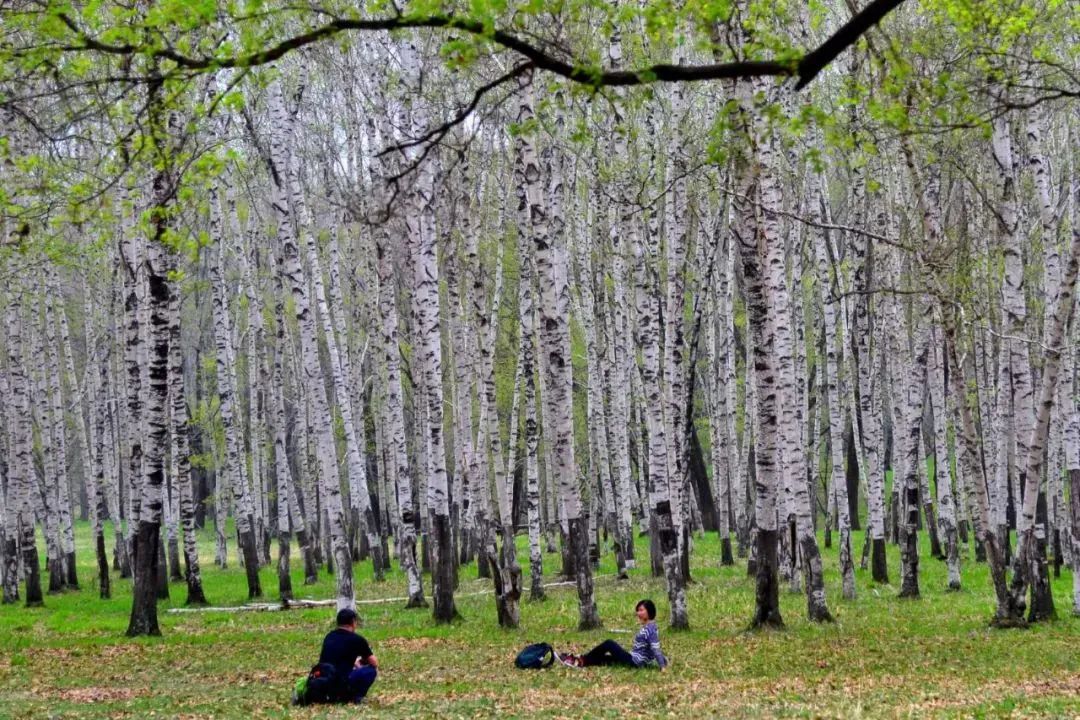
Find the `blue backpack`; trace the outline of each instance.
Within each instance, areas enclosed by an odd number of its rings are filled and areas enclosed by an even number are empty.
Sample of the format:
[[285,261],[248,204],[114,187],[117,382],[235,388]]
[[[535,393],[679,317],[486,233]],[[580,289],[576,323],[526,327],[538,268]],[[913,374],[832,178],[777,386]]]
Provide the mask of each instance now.
[[515,666],[519,669],[542,669],[550,667],[554,663],[555,657],[554,649],[550,644],[544,643],[535,643],[527,646],[521,650],[515,659]]

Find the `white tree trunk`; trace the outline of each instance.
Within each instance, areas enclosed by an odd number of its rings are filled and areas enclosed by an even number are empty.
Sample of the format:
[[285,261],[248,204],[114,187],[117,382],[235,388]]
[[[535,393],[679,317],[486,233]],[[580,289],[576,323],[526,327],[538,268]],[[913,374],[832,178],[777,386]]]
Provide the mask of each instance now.
[[609,416],[605,408],[604,393],[611,368],[606,365],[607,337],[613,330],[604,327],[605,312],[602,293],[599,310],[593,290],[595,277],[599,276],[600,282],[596,287],[603,291],[603,274],[595,273],[589,239],[591,235],[590,219],[587,207],[584,203],[575,203],[579,217],[575,225],[576,230],[574,246],[578,275],[577,287],[580,300],[580,320],[586,335],[586,370],[588,394],[587,415],[591,461],[590,468],[595,482],[603,491],[603,525],[613,539],[618,578],[626,578],[626,556],[619,509],[626,499],[620,496],[617,478],[612,476],[609,449],[610,432],[608,425]]
[[267,446],[265,420],[268,414],[267,410],[266,387],[268,381],[265,360],[265,331],[262,313],[262,304],[251,268],[251,262],[258,263],[258,235],[253,228],[255,223],[245,233],[248,242],[238,244],[234,249],[240,270],[241,282],[240,290],[247,298],[247,326],[244,335],[246,342],[248,447],[251,461],[251,491],[253,495],[254,529],[257,552],[261,564],[269,564],[269,550],[266,539],[269,510],[268,499],[270,495],[267,480]]
[[956,510],[950,474],[946,429],[947,410],[945,404],[946,394],[944,367],[944,353],[939,330],[932,341],[929,359],[928,391],[934,417],[934,438],[935,474],[938,504],[938,518],[944,543],[944,549],[947,566],[947,582],[949,590],[959,590],[961,586],[960,559]]
[[673,489],[668,443],[668,427],[665,421],[665,401],[660,372],[660,334],[661,311],[657,273],[658,262],[657,253],[658,238],[654,233],[643,243],[633,223],[628,229],[635,248],[637,277],[636,304],[638,319],[638,342],[642,357],[641,371],[643,384],[645,415],[649,438],[648,471],[652,488],[650,506],[663,558],[663,566],[671,609],[671,624],[673,628],[689,628],[685,583],[679,556],[679,534],[681,527],[674,520],[678,495]]
[[574,454],[571,350],[569,319],[568,259],[565,244],[561,204],[563,192],[561,161],[557,156],[545,170],[548,182],[546,195],[540,188],[541,171],[534,165],[525,167],[525,177],[537,179],[529,189],[529,233],[536,252],[537,271],[541,289],[540,317],[540,342],[545,383],[543,397],[551,425],[545,424],[545,431],[552,443],[553,474],[558,484],[561,509],[568,527],[568,537],[574,561],[579,604],[579,629],[592,629],[601,625],[594,597],[592,573],[588,558],[587,520],[583,515]]
[[[1020,206],[1017,194],[1017,159],[1014,153],[1009,119],[1001,116],[993,122],[993,155],[998,167],[998,178],[1001,188],[1001,199],[997,210],[998,226],[1004,259],[1004,273],[1002,291],[1002,302],[1004,314],[1002,331],[1013,339],[1003,339],[1002,346],[1007,353],[1009,373],[1007,386],[1010,390],[1011,422],[1016,450],[1009,478],[1022,480],[1035,420],[1031,376],[1030,351],[1027,343],[1017,339],[1027,334],[1027,309],[1024,285],[1024,270],[1020,231]],[[1017,512],[1017,535],[1025,531],[1025,518]]]
[[[118,495],[126,495],[125,512],[128,523],[125,532],[124,547],[129,556],[137,518],[137,502],[142,474],[142,394],[140,389],[142,382],[142,370],[146,365],[142,307],[145,303],[145,273],[143,265],[143,245],[132,220],[123,223],[120,244],[120,271],[123,276],[123,303],[124,349],[122,363],[124,402],[121,418],[121,460],[124,465],[120,475],[121,491]],[[121,202],[127,202],[126,192]],[[127,571],[132,572],[130,564]]]
[[[468,499],[471,485],[470,468],[472,461],[472,413],[473,343],[469,341],[469,321],[471,298],[466,281],[466,273],[462,272],[459,243],[451,242],[444,249],[449,305],[450,338],[453,367],[454,476],[451,515],[458,546],[458,561],[464,563],[470,559],[471,507]],[[458,239],[473,237],[469,199],[463,191],[457,198],[455,217],[458,227]],[[471,178],[467,164],[464,159],[461,174],[462,184],[467,185]]]
[[[714,331],[714,395],[716,410],[713,416],[716,427],[713,434],[714,452],[714,473],[716,477],[718,530],[721,543],[721,562],[725,565],[735,564],[732,553],[730,519],[734,514],[736,537],[740,536],[739,522],[744,513],[739,506],[745,502],[745,493],[740,493],[739,486],[746,487],[739,476],[738,448],[736,435],[737,391],[735,372],[734,312],[733,293],[735,282],[734,265],[736,249],[726,221],[723,225],[722,236],[713,240],[722,244],[719,277],[713,297],[716,317],[711,326]],[[725,205],[720,211],[726,215],[729,206]]]
[[[123,392],[123,384],[118,365],[122,360],[122,353],[111,354],[102,359],[100,391],[103,395],[102,401],[105,414],[102,430],[102,465],[105,497],[109,516],[112,520],[114,540],[114,568],[120,571],[121,577],[130,576],[129,560],[126,547],[120,496],[122,465],[121,445],[124,437],[121,419],[121,396]],[[121,336],[120,322],[121,313],[117,312],[120,296],[120,284],[114,283],[111,307],[106,326],[117,338]],[[114,260],[114,270],[119,271],[120,263]]]
[[[807,475],[805,451],[801,427],[802,415],[796,378],[794,338],[791,324],[792,310],[785,269],[785,250],[781,232],[779,211],[783,203],[778,170],[779,159],[774,135],[768,129],[759,129],[758,155],[761,167],[760,194],[763,216],[760,231],[765,250],[764,287],[772,331],[775,335],[775,355],[779,371],[777,397],[779,413],[777,429],[783,441],[783,468],[786,478],[785,484],[791,487],[791,511],[795,514],[796,537],[806,572],[806,588],[809,618],[813,621],[831,621],[825,595],[822,563],[813,526],[812,510],[806,480]],[[796,278],[796,287],[802,278]]]
[[[184,364],[182,352],[180,286],[179,281],[173,281],[170,294],[169,315],[169,359],[170,443],[175,471],[173,478],[178,496],[178,518],[182,536],[187,592],[186,605],[206,605],[207,601],[203,590],[196,535],[194,497],[191,473],[188,427],[189,417],[184,385]],[[170,259],[175,270],[179,259],[175,254]]]
[[300,259],[300,251],[293,226],[293,210],[290,206],[285,176],[289,166],[287,145],[291,140],[286,134],[291,124],[282,99],[280,85],[276,82],[271,88],[272,131],[270,153],[279,180],[272,185],[272,202],[277,219],[278,237],[284,263],[284,274],[290,284],[300,335],[302,381],[312,404],[313,425],[316,438],[318,471],[334,561],[337,584],[337,604],[339,608],[353,608],[355,604],[351,555],[346,534],[344,513],[329,404],[319,361],[315,318],[311,306],[307,282]]
[[[629,200],[629,192],[624,182],[616,185],[618,194],[617,202],[607,203],[608,238],[611,250],[612,296],[609,311],[610,321],[607,353],[612,369],[609,380],[609,413],[607,421],[611,443],[612,470],[619,500],[619,527],[626,567],[634,567],[634,542],[631,503],[621,501],[631,492],[630,441],[627,421],[630,416],[629,394],[625,391],[637,376],[634,360],[632,325],[627,316],[634,303],[627,296],[627,290],[630,285],[627,269],[627,258],[634,250],[623,235],[624,229],[637,220]],[[611,66],[616,69],[621,66],[623,54],[620,33],[616,30],[609,39],[608,58]],[[614,131],[611,135],[611,153],[616,160],[628,157],[626,132]],[[623,123],[621,104],[615,104],[613,124]],[[649,501],[643,500],[643,506],[647,506]]]
[[[322,328],[328,356],[332,386],[345,437],[345,462],[348,484],[362,517],[372,555],[375,579],[381,582],[383,565],[373,523],[374,517],[370,502],[367,474],[361,439],[353,413],[353,401],[347,379],[350,374],[346,356],[339,349],[347,344],[344,327],[328,302],[317,244],[316,229],[308,208],[300,175],[299,159],[296,153],[289,153],[288,158],[287,186],[306,255],[317,312]],[[409,582],[410,607],[426,607],[418,572],[408,572],[409,563],[403,561]],[[342,506],[342,529],[348,526]],[[404,433],[398,439],[404,444]],[[330,503],[341,502],[338,488],[338,500]]]
[[397,537],[398,556],[407,578],[409,593],[408,607],[426,607],[417,561],[412,494],[411,473],[405,443],[404,402],[401,379],[395,280],[392,260],[388,246],[388,240],[382,232],[376,238],[376,254],[378,258],[383,359],[386,373],[384,396],[389,448],[393,466],[393,475],[398,508],[400,512],[401,532]]
[[949,377],[951,394],[956,400],[960,421],[957,427],[958,449],[966,478],[966,488],[971,498],[969,502],[974,509],[972,520],[976,537],[984,546],[997,601],[995,620],[999,622],[1009,622],[1009,594],[1005,574],[1005,561],[997,535],[992,526],[986,474],[980,458],[975,424],[968,392],[968,381],[971,375],[968,369],[961,365],[956,308],[944,303],[941,309],[946,351],[949,362]]
[[519,277],[519,311],[521,318],[521,360],[520,369],[524,382],[525,424],[524,428],[526,497],[530,556],[530,599],[536,601],[546,597],[543,585],[543,561],[541,541],[540,483],[538,469],[538,406],[536,392],[536,311],[534,299],[534,273],[532,248],[526,233],[520,232],[519,239],[520,272]]
[[[37,364],[36,371],[32,369],[33,389],[32,421],[38,430],[36,434],[41,454],[41,473],[34,471],[35,483],[34,504],[39,505],[38,514],[42,521],[44,539],[46,544],[46,567],[49,577],[48,594],[56,594],[66,590],[63,554],[60,545],[60,513],[58,493],[59,455],[54,446],[54,435],[52,431],[50,385],[47,361]],[[28,329],[31,340],[32,357],[46,359],[42,328],[37,327],[40,313],[36,313]],[[35,294],[41,297],[40,288],[35,287]]]
[[[132,608],[127,635],[160,635],[155,607],[159,596],[158,580],[164,581],[165,568],[159,565],[160,534],[164,480],[164,454],[168,431],[166,409],[168,394],[169,304],[171,295],[164,243],[168,227],[167,199],[171,181],[166,167],[155,172],[152,188],[152,205],[149,213],[152,233],[145,245],[145,254],[141,256],[146,280],[147,295],[145,301],[148,347],[141,348],[135,355],[143,360],[146,376],[140,379],[140,396],[145,398],[145,403],[140,403],[140,419],[145,441],[142,454],[142,476],[139,489],[138,520],[132,561],[134,580]],[[128,366],[129,377],[144,371]]]
[[101,348],[89,343],[94,314],[89,288],[86,288],[84,307],[84,323],[87,352],[85,371],[82,384],[76,373],[70,338],[70,329],[64,304],[60,304],[58,316],[65,371],[70,381],[73,392],[72,404],[76,414],[76,429],[78,433],[80,458],[87,500],[88,514],[97,561],[99,594],[104,599],[110,598],[110,578],[103,531],[103,515],[105,511],[103,484],[99,471],[102,459],[98,447],[93,425],[86,420],[88,414],[96,423],[104,414],[104,408],[97,404],[96,378],[103,363]]
[[[883,445],[880,400],[875,383],[875,356],[871,343],[870,295],[863,295],[855,300],[853,331],[857,354],[852,355],[859,384],[858,408],[860,421],[854,428],[857,433],[861,425],[861,442],[863,453],[860,457],[860,464],[865,457],[866,470],[867,498],[869,517],[867,532],[872,542],[872,577],[876,583],[889,583],[885,555],[885,529]],[[849,248],[855,255],[855,269],[854,290],[859,293],[865,292],[868,287],[866,255],[867,239],[852,236]],[[863,186],[860,179],[854,185],[856,192],[853,203],[861,206],[862,198],[858,191]],[[862,170],[852,170],[857,174]]]
[[[747,364],[753,371],[755,409],[752,415],[755,441],[755,489],[754,518],[756,535],[752,557],[756,580],[754,626],[783,626],[779,605],[779,583],[777,561],[778,528],[777,524],[778,474],[781,470],[777,431],[777,380],[775,367],[776,343],[775,321],[771,316],[774,311],[768,295],[764,254],[767,249],[754,205],[761,191],[757,156],[739,159],[734,170],[740,198],[735,203],[737,216],[733,225],[737,239],[745,283],[748,335],[748,349],[752,348],[753,362]],[[736,92],[740,107],[740,126],[749,139],[761,120],[751,123],[750,115],[759,115],[760,109],[753,106],[752,96],[767,91],[762,82],[738,82]]]
[[[920,463],[919,447],[922,433],[923,401],[927,377],[928,330],[925,325],[915,330],[913,356],[908,364],[908,376],[904,386],[905,396],[901,432],[895,435],[902,441],[904,461],[898,510],[899,538],[902,565],[900,597],[916,598],[920,596],[919,577],[918,527],[920,507],[919,467]],[[918,318],[926,314],[916,307],[914,322],[918,323]]]
[[7,348],[8,364],[7,374],[9,399],[5,404],[9,412],[11,460],[8,464],[7,528],[11,534],[6,537],[4,603],[18,602],[18,584],[21,570],[26,582],[25,601],[27,607],[43,606],[38,552],[36,543],[31,495],[33,488],[32,438],[30,420],[29,386],[23,354],[23,325],[21,295],[22,288],[12,288],[7,294],[7,332],[5,344]]
[[[822,369],[828,416],[830,484],[836,509],[836,517],[839,534],[839,561],[843,598],[850,600],[855,599],[856,591],[851,539],[851,523],[845,466],[844,441],[844,402],[841,349],[848,337],[841,334],[841,323],[836,322],[840,303],[832,297],[837,288],[829,264],[829,256],[832,252],[828,237],[821,234],[813,238],[816,254],[819,294],[821,299],[825,340],[826,356]],[[820,219],[821,187],[819,177],[811,179],[811,193],[809,204],[811,219]]]
[[[733,231],[735,222],[734,207],[728,206],[729,223],[725,269],[730,288],[727,305],[732,310],[724,323],[724,333],[727,337],[728,351],[725,363],[724,391],[727,395],[728,413],[727,423],[729,435],[733,443],[738,440],[738,447],[732,450],[735,456],[732,484],[737,555],[741,558],[747,557],[750,537],[750,520],[748,513],[749,450],[751,446],[755,413],[745,412],[742,438],[736,438],[737,396],[736,365],[738,361],[735,341],[734,298],[736,259],[739,253],[738,239]],[[748,326],[744,338],[745,351],[744,362],[744,410],[751,409],[754,370],[751,361],[752,351],[751,337]]]
[[[1061,395],[1068,401],[1067,423],[1064,434],[1066,468],[1068,472],[1070,501],[1069,510],[1069,533],[1068,540],[1071,550],[1073,585],[1073,616],[1080,616],[1080,407],[1076,404],[1075,395],[1076,390],[1073,379],[1067,372]],[[1075,172],[1075,163],[1070,166],[1074,171],[1070,189],[1072,240],[1074,244],[1080,241],[1080,181]],[[1071,350],[1073,363],[1076,361],[1075,350]],[[1070,132],[1069,138],[1075,142],[1075,135]]]
[[623,556],[624,567],[629,570],[635,566],[633,528],[634,493],[630,457],[630,432],[633,426],[628,423],[631,404],[627,388],[637,371],[630,372],[631,353],[627,350],[634,334],[629,332],[627,286],[625,254],[627,250],[626,240],[618,229],[620,221],[613,215],[608,215],[613,224],[610,234],[611,244],[611,302],[602,302],[605,330],[602,380],[604,384],[600,398],[607,396],[608,400],[604,422],[607,431],[610,471],[615,492],[616,514],[616,541]]
[[[421,202],[420,215],[412,218],[420,222],[419,228],[410,227],[410,233],[419,230],[419,249],[415,271],[420,344],[418,349],[422,381],[427,400],[428,463],[429,473],[426,495],[432,535],[432,575],[435,619],[440,622],[451,621],[457,614],[454,599],[454,561],[448,484],[443,431],[443,407],[444,399],[441,342],[439,283],[431,179],[425,177],[419,185],[417,201]],[[414,122],[425,123],[423,118],[414,118]]]
[[[65,587],[77,590],[79,586],[76,569],[75,545],[70,496],[70,478],[67,465],[68,449],[65,403],[63,395],[60,362],[58,348],[56,312],[54,308],[58,299],[62,308],[63,298],[49,282],[46,287],[45,300],[45,330],[47,369],[49,379],[51,407],[50,411],[52,436],[57,458],[57,498],[60,524],[59,536]],[[74,408],[79,406],[72,401]]]
[[217,367],[217,391],[220,401],[220,415],[225,437],[225,456],[219,470],[219,482],[227,483],[233,493],[238,540],[246,573],[249,598],[262,596],[262,592],[258,572],[258,557],[255,539],[254,516],[254,505],[241,467],[244,463],[243,444],[240,434],[240,418],[237,412],[231,329],[226,283],[223,272],[224,254],[227,233],[217,188],[210,190],[211,218],[210,233],[217,246],[210,249],[210,278],[213,296],[213,317]]
[[1036,511],[1040,493],[1045,447],[1061,365],[1061,354],[1067,326],[1074,312],[1074,296],[1077,277],[1080,272],[1080,233],[1074,229],[1070,251],[1047,335],[1042,382],[1035,421],[1024,444],[1028,453],[1017,461],[1022,462],[1027,483],[1024,487],[1022,512],[1017,516],[1018,542],[1013,576],[1010,588],[1012,619],[1016,621],[1025,609],[1025,598],[1029,586],[1031,591],[1028,619],[1032,621],[1050,619],[1056,616],[1047,566],[1045,529],[1036,524]]
[[[668,482],[683,582],[689,578],[689,558],[690,548],[689,527],[694,511],[695,498],[689,481],[686,427],[686,384],[684,362],[685,343],[684,338],[685,290],[684,275],[687,253],[687,244],[685,159],[679,147],[677,125],[670,132],[668,153],[670,158],[665,168],[669,177],[664,184],[672,189],[665,195],[665,225],[666,295],[662,298],[663,346],[662,381],[668,461]],[[671,89],[671,114],[673,123],[679,123],[684,109],[682,87],[677,85]]]

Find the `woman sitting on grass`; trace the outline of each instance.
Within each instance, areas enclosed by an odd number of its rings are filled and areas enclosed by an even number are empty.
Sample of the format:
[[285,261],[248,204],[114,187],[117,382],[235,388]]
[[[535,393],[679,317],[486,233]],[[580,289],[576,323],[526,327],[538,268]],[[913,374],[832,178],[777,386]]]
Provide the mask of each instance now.
[[661,650],[657,626],[655,622],[656,612],[655,604],[649,598],[638,602],[635,609],[636,615],[641,627],[635,636],[631,651],[627,652],[621,645],[610,639],[604,641],[584,655],[565,654],[560,657],[562,664],[572,667],[606,666],[645,667],[654,660],[662,672],[669,663]]

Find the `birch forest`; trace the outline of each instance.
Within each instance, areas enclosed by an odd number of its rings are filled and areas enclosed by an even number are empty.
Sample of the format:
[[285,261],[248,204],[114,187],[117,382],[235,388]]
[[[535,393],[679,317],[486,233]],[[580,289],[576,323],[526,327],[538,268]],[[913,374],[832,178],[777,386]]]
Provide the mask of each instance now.
[[[390,581],[402,590],[394,605],[438,624],[516,627],[561,591],[560,621],[572,631],[617,626],[629,608],[604,610],[603,595],[621,582],[654,589],[663,632],[701,627],[723,589],[701,589],[700,568],[736,567],[747,602],[739,627],[781,627],[858,616],[864,594],[918,602],[929,593],[974,594],[983,627],[1072,623],[1080,611],[1080,332],[1074,318],[1080,235],[1080,11],[1062,0],[976,0],[539,2],[369,2],[15,0],[0,2],[0,562],[4,604],[47,608],[78,589],[82,614],[117,594],[127,599],[127,636],[170,633],[158,605],[234,605],[239,597],[214,597],[212,576],[240,567],[248,600],[287,606],[311,600],[306,587],[332,577],[331,606],[354,609]],[[460,613],[465,576],[483,590],[483,615]]]

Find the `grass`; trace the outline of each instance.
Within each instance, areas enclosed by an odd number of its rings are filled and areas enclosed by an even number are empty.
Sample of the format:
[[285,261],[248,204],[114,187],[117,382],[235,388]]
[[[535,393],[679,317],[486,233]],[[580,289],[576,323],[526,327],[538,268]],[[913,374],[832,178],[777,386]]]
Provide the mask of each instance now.
[[[522,603],[522,627],[514,632],[498,629],[489,583],[475,578],[475,566],[464,569],[458,597],[461,623],[437,627],[426,610],[404,610],[401,602],[361,605],[362,629],[380,658],[381,674],[364,708],[291,708],[288,703],[292,683],[315,661],[322,636],[332,625],[332,607],[284,612],[171,614],[164,610],[183,605],[184,583],[172,584],[172,599],[161,603],[162,638],[125,639],[131,584],[113,577],[114,599],[97,598],[87,526],[78,527],[81,591],[46,597],[45,609],[0,606],[0,718],[210,718],[481,717],[919,717],[1080,716],[1080,619],[1070,616],[1071,583],[1067,570],[1053,584],[1061,619],[1025,630],[989,629],[993,600],[985,566],[965,562],[963,591],[946,593],[944,563],[922,558],[922,600],[899,600],[896,586],[874,586],[867,572],[857,571],[858,600],[840,600],[835,546],[825,552],[830,607],[838,621],[820,626],[806,621],[804,596],[781,591],[786,631],[746,633],[753,604],[753,586],[743,566],[718,568],[719,550],[715,535],[696,539],[690,597],[691,631],[665,631],[667,607],[663,581],[648,576],[646,542],[637,547],[640,566],[628,581],[616,582],[610,557],[603,561],[596,582],[597,600],[607,631],[576,632],[577,598],[573,586],[551,588],[546,603]],[[512,658],[527,642],[546,640],[561,649],[582,651],[607,636],[630,644],[635,601],[645,596],[657,600],[663,648],[672,662],[669,672],[556,668],[539,672],[514,670]],[[215,606],[246,602],[244,574],[234,563],[224,572],[213,566],[212,535],[207,532],[201,544],[206,594]],[[403,597],[405,580],[397,568],[384,583],[374,584],[368,565],[356,566],[359,599]],[[304,587],[299,573],[293,579],[299,597],[332,598],[333,580],[323,574],[318,585]],[[899,581],[899,558],[895,547],[889,547],[889,577]],[[262,570],[263,588],[276,590],[274,570]],[[548,556],[544,567],[558,568],[557,557]]]

